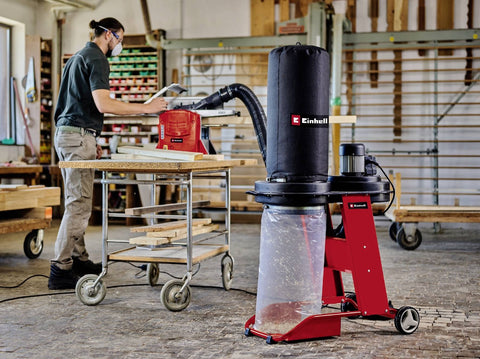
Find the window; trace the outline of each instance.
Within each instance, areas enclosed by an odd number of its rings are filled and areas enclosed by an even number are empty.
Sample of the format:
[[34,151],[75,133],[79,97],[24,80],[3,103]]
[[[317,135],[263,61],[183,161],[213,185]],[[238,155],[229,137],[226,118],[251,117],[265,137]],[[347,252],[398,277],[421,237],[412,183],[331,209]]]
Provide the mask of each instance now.
[[10,102],[11,96],[10,89],[11,67],[11,28],[0,23],[0,140],[8,138],[13,138],[14,131],[14,127],[12,127],[13,119],[12,121],[13,115]]

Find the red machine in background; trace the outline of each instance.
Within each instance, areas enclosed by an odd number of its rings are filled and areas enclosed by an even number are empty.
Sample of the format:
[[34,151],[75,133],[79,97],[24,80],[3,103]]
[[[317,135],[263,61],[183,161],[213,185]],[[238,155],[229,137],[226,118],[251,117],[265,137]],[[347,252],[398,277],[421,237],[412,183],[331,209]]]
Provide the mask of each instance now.
[[201,138],[201,116],[197,113],[181,109],[164,111],[159,117],[158,134],[159,132],[159,140],[156,148],[162,149],[182,151],[199,152],[205,154],[209,153]]

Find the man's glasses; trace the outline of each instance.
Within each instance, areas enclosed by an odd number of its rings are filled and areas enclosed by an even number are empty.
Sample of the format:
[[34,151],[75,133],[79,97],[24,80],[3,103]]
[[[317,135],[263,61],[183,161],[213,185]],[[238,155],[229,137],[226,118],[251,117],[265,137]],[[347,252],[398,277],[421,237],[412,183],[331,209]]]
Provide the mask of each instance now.
[[118,41],[119,39],[119,42],[123,42],[123,38],[122,40],[120,40],[119,35],[115,32],[104,27],[100,25],[97,26],[104,30],[108,32],[109,30]]

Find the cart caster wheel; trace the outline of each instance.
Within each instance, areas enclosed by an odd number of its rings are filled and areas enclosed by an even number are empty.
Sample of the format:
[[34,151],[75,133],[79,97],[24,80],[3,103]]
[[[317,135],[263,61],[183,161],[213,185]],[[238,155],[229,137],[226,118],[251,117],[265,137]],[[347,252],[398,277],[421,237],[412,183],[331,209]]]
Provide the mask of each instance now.
[[190,303],[191,298],[191,294],[190,287],[187,285],[181,293],[180,291],[184,284],[184,282],[180,280],[171,280],[163,285],[160,295],[162,304],[169,310],[174,312],[181,311],[187,307]]
[[232,283],[233,279],[233,260],[231,256],[227,255],[225,255],[222,259],[221,263],[222,279],[222,283],[225,290],[230,290],[231,288]]
[[247,338],[248,337],[252,336],[250,328],[246,328],[244,334]]
[[394,222],[390,225],[389,230],[389,235],[392,240],[395,241],[397,240],[397,234],[400,228],[402,228],[402,226],[401,224],[397,222]]
[[[341,303],[341,312],[345,312],[354,311],[358,310],[358,309],[355,305],[350,302],[346,302],[348,301]],[[345,297],[352,300],[356,303],[357,302],[355,293],[347,293]],[[352,319],[355,319],[359,317],[358,315],[353,315],[355,316],[350,316],[346,318]]]
[[87,274],[79,279],[76,285],[75,292],[77,297],[82,303],[86,305],[93,306],[98,304],[105,298],[106,292],[106,288],[102,280],[99,281],[96,286],[93,286],[94,282],[97,280],[98,276],[94,274]]
[[43,250],[43,238],[44,232],[42,228],[38,230],[33,230],[26,235],[24,242],[24,252],[27,257],[31,259],[35,259],[35,258],[39,257]]
[[403,334],[411,334],[415,332],[419,326],[420,322],[420,316],[418,312],[415,308],[408,306],[404,306],[399,309],[396,314],[394,320],[395,326],[398,331]]
[[407,235],[404,228],[403,227],[398,230],[396,237],[396,240],[400,247],[406,250],[414,250],[419,247],[422,242],[422,236],[419,230],[417,228],[415,231],[414,235],[410,234]]
[[151,286],[155,286],[158,282],[160,271],[159,272],[159,267],[157,263],[149,263],[147,266],[146,272],[148,283]]
[[266,341],[267,344],[273,344],[277,343],[273,340],[272,336],[267,336]]

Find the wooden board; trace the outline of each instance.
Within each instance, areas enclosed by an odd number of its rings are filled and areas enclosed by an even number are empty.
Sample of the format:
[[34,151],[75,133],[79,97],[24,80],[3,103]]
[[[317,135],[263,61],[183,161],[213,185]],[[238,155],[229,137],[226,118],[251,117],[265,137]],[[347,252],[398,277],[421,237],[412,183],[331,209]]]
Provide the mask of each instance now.
[[[130,232],[148,232],[161,231],[170,229],[179,228],[186,226],[187,222],[186,220],[181,220],[177,221],[173,221],[147,226],[135,227],[130,228]],[[192,226],[199,225],[207,225],[211,223],[211,218],[194,218],[192,222]]]
[[[263,211],[263,204],[255,202],[249,201],[231,201],[231,210],[236,211],[242,211],[246,212],[255,211],[253,212]],[[213,202],[211,202],[210,207],[215,208],[225,208],[225,202],[217,201]]]
[[167,159],[189,161],[194,161],[202,159],[203,155],[204,154],[196,152],[180,151],[173,150],[153,149],[151,147],[129,146],[121,146],[116,150],[120,153],[139,155],[158,158],[163,159]]
[[[165,263],[186,264],[187,260],[187,247],[173,247],[150,250],[139,248],[131,248],[115,252],[109,254],[108,259],[114,261],[148,262]],[[226,252],[228,251],[229,247],[228,245],[221,244],[197,244],[192,246],[192,264],[196,264],[205,260]]]
[[[140,215],[148,213],[154,213],[165,212],[170,211],[183,210],[187,208],[187,203],[186,202],[182,203],[177,203],[149,206],[130,208],[125,209],[125,214],[130,215]],[[192,208],[197,208],[207,206],[210,204],[210,201],[196,201],[192,203]]]
[[[169,244],[177,241],[182,240],[187,238],[187,227],[183,227],[174,230],[158,232],[147,232],[147,236],[134,237],[129,239],[129,243],[131,244],[147,246],[156,246],[165,244]],[[194,236],[198,235],[212,232],[220,227],[218,224],[212,224],[208,225],[192,226],[192,235]]]
[[97,160],[75,161],[59,161],[59,168],[92,168],[103,171],[113,171],[143,173],[177,173],[198,172],[206,170],[219,170],[226,169],[238,166],[246,166],[255,165],[259,162],[255,159],[231,159],[227,160],[212,161],[206,160],[180,162],[178,161],[162,161],[140,160]]
[[[437,0],[437,30],[449,30],[454,28],[454,0]],[[453,55],[453,49],[439,49],[438,54],[441,56],[449,56]]]
[[21,219],[5,220],[0,220],[0,234],[12,233],[19,232],[30,231],[36,229],[42,229],[49,228],[51,223],[52,219],[50,219],[20,218]]
[[389,210],[387,217],[396,222],[405,223],[417,222],[440,223],[480,223],[480,207],[466,206],[401,206],[393,210]]
[[27,185],[11,184],[2,184],[4,185],[0,185],[0,191],[13,191],[29,189]]
[[50,226],[52,219],[52,207],[39,207],[37,208],[16,210],[3,212],[0,222],[0,234],[28,231],[35,229],[44,229]]
[[0,211],[7,211],[21,209],[40,207],[53,206],[60,205],[60,187],[45,187],[43,188],[36,188],[13,191],[6,191],[0,192]]

